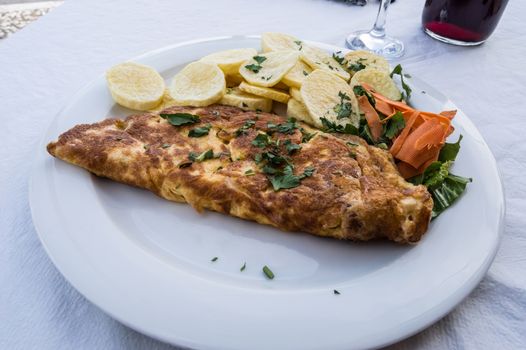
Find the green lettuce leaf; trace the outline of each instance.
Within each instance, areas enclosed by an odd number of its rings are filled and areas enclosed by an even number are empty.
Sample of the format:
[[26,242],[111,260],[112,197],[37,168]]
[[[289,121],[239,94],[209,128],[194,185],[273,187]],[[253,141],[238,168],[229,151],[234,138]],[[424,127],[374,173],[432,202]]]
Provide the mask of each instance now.
[[472,181],[472,179],[454,175],[450,173],[437,187],[428,189],[432,196],[434,202],[434,206],[432,212],[432,219],[436,218],[439,215],[446,209],[454,203],[461,196],[465,189],[467,184]]

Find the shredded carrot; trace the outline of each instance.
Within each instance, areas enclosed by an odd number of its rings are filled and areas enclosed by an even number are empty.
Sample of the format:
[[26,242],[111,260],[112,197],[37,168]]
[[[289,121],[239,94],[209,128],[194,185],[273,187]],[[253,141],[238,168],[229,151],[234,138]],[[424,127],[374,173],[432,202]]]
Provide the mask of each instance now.
[[445,116],[451,120],[456,116],[457,110],[450,110],[448,111],[443,111],[438,114]]
[[366,96],[359,96],[358,100],[361,111],[364,113],[373,138],[373,141],[377,141],[381,136],[383,132],[383,127],[380,119],[378,114],[371,104]]
[[[396,158],[409,164],[415,168],[419,168],[424,163],[430,159],[434,154],[436,149],[440,149],[441,147],[440,142],[444,133],[444,132],[437,120],[429,120],[422,124],[411,133],[410,133],[400,149],[395,156]],[[436,135],[441,136],[438,139],[438,143],[434,143],[437,139]],[[421,144],[421,148],[417,147]]]
[[400,134],[394,141],[392,145],[390,150],[391,154],[396,157],[396,153],[397,154],[404,143],[406,139],[410,132],[413,125],[419,116],[419,111],[415,110],[411,115],[406,123],[405,127]]
[[429,149],[434,146],[442,145],[442,144],[445,139],[445,134],[447,130],[435,120],[429,121],[435,124],[428,127],[428,129],[416,140],[414,145],[417,150],[422,150],[425,148]]
[[402,176],[406,179],[408,179],[421,174],[425,171],[430,164],[438,160],[438,156],[439,152],[435,152],[437,153],[430,159],[418,168],[415,168],[410,165],[409,164],[402,161],[398,162],[397,165],[399,171]]
[[[437,160],[441,149],[446,139],[454,130],[451,121],[456,116],[457,110],[444,111],[438,113],[427,112],[416,110],[403,102],[391,100],[378,93],[369,84],[361,84],[363,88],[375,98],[375,109],[371,105],[366,96],[360,96],[358,100],[375,141],[382,135],[382,125],[394,116],[397,112],[401,112],[405,121],[405,127],[394,140],[389,151],[398,162],[397,165],[400,173],[406,179],[423,173],[429,164]],[[388,117],[380,121],[376,110]]]
[[381,113],[386,116],[390,116],[397,112],[393,109],[393,107],[386,102],[381,100],[376,100],[375,103],[375,109]]

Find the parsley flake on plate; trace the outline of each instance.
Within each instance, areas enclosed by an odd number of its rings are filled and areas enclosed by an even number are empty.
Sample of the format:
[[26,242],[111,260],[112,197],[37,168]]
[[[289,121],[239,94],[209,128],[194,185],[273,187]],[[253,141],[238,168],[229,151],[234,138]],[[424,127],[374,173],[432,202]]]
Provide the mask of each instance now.
[[275,276],[271,269],[267,266],[265,265],[262,269],[262,270],[268,279],[274,279]]

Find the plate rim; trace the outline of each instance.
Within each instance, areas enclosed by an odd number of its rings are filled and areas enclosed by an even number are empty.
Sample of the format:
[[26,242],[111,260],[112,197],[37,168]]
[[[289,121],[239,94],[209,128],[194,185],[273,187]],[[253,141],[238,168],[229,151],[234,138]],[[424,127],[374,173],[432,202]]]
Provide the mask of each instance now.
[[[375,347],[386,346],[407,338],[419,332],[433,324],[448,314],[463,300],[469,295],[480,282],[485,275],[494,259],[500,245],[503,231],[506,208],[504,188],[498,166],[492,151],[470,118],[465,114],[463,120],[470,125],[479,137],[492,161],[489,165],[496,176],[495,177],[498,182],[498,193],[501,200],[499,204],[500,210],[498,214],[498,227],[495,241],[483,262],[473,274],[456,290],[445,300],[440,304],[434,305],[434,309],[441,309],[438,311],[421,313],[417,318],[423,318],[418,326],[410,327],[410,330],[403,332],[396,336],[388,336],[380,341],[369,343]],[[80,294],[105,313],[125,325],[157,340],[186,348],[191,348],[198,345],[204,348],[211,349],[222,348],[219,343],[211,347],[205,344],[197,344],[181,340],[174,343],[173,339],[168,339],[154,333],[138,324],[132,324],[109,309],[102,306],[95,302],[91,295],[87,295],[70,277],[56,260],[55,256],[48,245],[45,234],[40,229],[35,219],[35,190],[34,185],[39,163],[39,157],[33,160],[28,188],[28,197],[32,222],[39,239],[46,253],[57,269],[69,284],[73,286]],[[128,60],[141,60],[161,54],[172,49],[205,42],[226,40],[245,39],[258,39],[261,35],[235,35],[231,36],[215,36],[180,42],[145,52]],[[69,108],[75,105],[76,101],[92,88],[105,74],[101,73],[74,93],[53,117],[44,132],[38,144],[39,150],[47,144],[46,137],[61,114]],[[325,49],[340,50],[348,50],[338,46],[314,41],[304,40]],[[446,96],[447,102],[456,105]],[[353,346],[349,342],[346,346]],[[426,85],[433,86],[424,81]],[[417,78],[413,80],[421,80]]]

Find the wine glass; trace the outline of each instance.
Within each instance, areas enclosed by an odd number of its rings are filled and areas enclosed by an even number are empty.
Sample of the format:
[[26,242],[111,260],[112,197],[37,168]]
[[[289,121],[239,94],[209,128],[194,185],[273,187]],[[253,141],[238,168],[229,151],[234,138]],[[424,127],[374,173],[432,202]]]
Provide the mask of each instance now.
[[404,44],[399,40],[385,34],[385,26],[387,11],[390,4],[391,0],[381,0],[376,20],[372,29],[353,32],[347,37],[346,41],[347,47],[353,50],[364,50],[373,52],[386,58],[394,58],[402,56],[404,52]]

